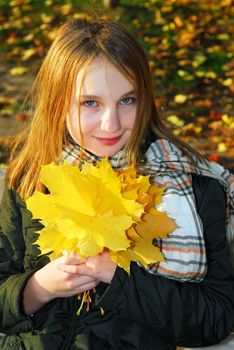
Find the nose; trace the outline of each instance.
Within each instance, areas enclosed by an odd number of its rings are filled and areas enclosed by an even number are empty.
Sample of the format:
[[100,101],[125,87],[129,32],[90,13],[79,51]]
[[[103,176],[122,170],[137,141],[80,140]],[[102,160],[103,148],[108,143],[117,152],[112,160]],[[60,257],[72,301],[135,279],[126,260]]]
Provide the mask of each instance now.
[[117,131],[121,129],[121,125],[119,116],[117,108],[113,107],[111,108],[107,108],[104,112],[101,119],[101,130],[111,133],[115,133]]

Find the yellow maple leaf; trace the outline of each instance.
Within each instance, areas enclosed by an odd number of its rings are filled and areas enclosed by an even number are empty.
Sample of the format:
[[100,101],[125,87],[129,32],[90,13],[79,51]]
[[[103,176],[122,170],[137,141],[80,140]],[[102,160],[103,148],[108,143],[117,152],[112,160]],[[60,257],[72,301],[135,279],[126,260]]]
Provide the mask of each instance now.
[[129,191],[133,191],[134,188],[135,192],[139,195],[145,192],[149,189],[150,185],[149,176],[142,176],[142,175],[137,177],[136,170],[132,165],[131,167],[127,168],[120,173],[119,177],[124,185],[123,188],[123,192],[125,196]]
[[141,237],[137,232],[134,227],[136,226],[134,225],[133,225],[128,229],[126,230],[126,234],[128,238],[129,238],[131,242],[135,242],[141,239]]
[[95,166],[88,162],[80,169],[65,162],[59,166],[53,163],[41,167],[40,181],[49,189],[49,194],[41,193],[37,191],[26,202],[28,209],[32,211],[34,219],[40,219],[44,227],[39,233],[39,238],[35,243],[39,245],[42,254],[50,254],[51,260],[61,255],[65,249],[68,254],[75,250],[83,258],[87,256],[94,256],[107,248],[110,252],[111,258],[129,273],[131,261],[139,261],[143,266],[163,260],[162,252],[152,244],[153,238],[164,237],[175,228],[174,222],[164,213],[159,212],[155,207],[162,199],[164,189],[151,186],[149,176],[137,176],[136,169],[131,167],[121,171],[114,171],[108,159],[104,159]]
[[136,255],[135,259],[133,260],[141,262],[140,263],[145,267],[149,264],[161,261],[165,261],[162,253],[159,248],[154,246],[152,243],[152,239],[146,238],[139,241],[137,241],[135,245],[132,249],[132,253]]
[[165,189],[166,188],[155,187],[157,186],[151,186],[148,191],[148,192],[152,197],[153,195],[154,200],[154,204],[157,205],[162,201],[162,196]]
[[50,255],[51,260],[52,260],[62,255],[62,252],[61,247],[64,247],[68,253],[70,253],[75,250],[76,250],[78,254],[79,252],[77,248],[78,237],[73,238],[71,239],[65,235],[63,234],[62,227],[59,227],[59,225],[49,225],[43,228],[40,232],[39,238],[38,239],[36,243],[39,245],[42,254],[47,254],[51,252],[52,251]]
[[143,238],[150,238],[152,239],[158,237],[166,237],[176,226],[173,220],[169,218],[165,212],[161,212],[152,208],[149,212],[149,213],[143,215],[142,220],[141,222],[137,223],[134,227],[138,234]]
[[110,256],[112,260],[113,261],[120,267],[124,269],[129,275],[130,273],[130,267],[131,261],[139,261],[138,257],[134,254],[131,248],[128,248],[128,249],[124,251],[120,251],[116,252],[110,251]]

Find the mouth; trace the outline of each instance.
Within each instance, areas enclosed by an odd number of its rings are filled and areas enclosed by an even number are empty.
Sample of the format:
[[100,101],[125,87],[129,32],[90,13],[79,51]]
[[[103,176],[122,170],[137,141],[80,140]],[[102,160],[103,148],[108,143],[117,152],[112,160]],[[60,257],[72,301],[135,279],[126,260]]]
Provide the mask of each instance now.
[[95,137],[95,139],[99,142],[104,145],[113,145],[119,142],[122,136],[121,134],[120,136],[112,138],[105,138]]

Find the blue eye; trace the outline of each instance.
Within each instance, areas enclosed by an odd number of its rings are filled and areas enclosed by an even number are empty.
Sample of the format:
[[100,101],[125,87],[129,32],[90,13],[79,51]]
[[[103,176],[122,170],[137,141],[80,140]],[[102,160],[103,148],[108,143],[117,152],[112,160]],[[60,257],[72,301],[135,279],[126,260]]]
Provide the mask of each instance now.
[[122,105],[129,105],[133,104],[136,100],[136,99],[131,97],[127,97],[123,99],[120,101],[121,106]]
[[93,100],[88,100],[83,103],[86,107],[96,107],[97,106],[97,102]]

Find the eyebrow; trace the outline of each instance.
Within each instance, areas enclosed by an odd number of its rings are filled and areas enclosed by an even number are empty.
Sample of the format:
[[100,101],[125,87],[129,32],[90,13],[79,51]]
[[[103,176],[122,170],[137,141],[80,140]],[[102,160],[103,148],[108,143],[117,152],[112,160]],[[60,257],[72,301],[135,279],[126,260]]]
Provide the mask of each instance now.
[[123,98],[129,95],[136,95],[136,90],[134,90],[136,89],[132,90],[124,94],[122,97]]
[[[96,99],[101,99],[101,97],[96,95],[81,95],[80,98],[83,99],[91,99],[89,100]],[[136,95],[136,90],[132,90],[128,92],[121,96],[121,99],[126,97],[127,96],[132,95]]]

